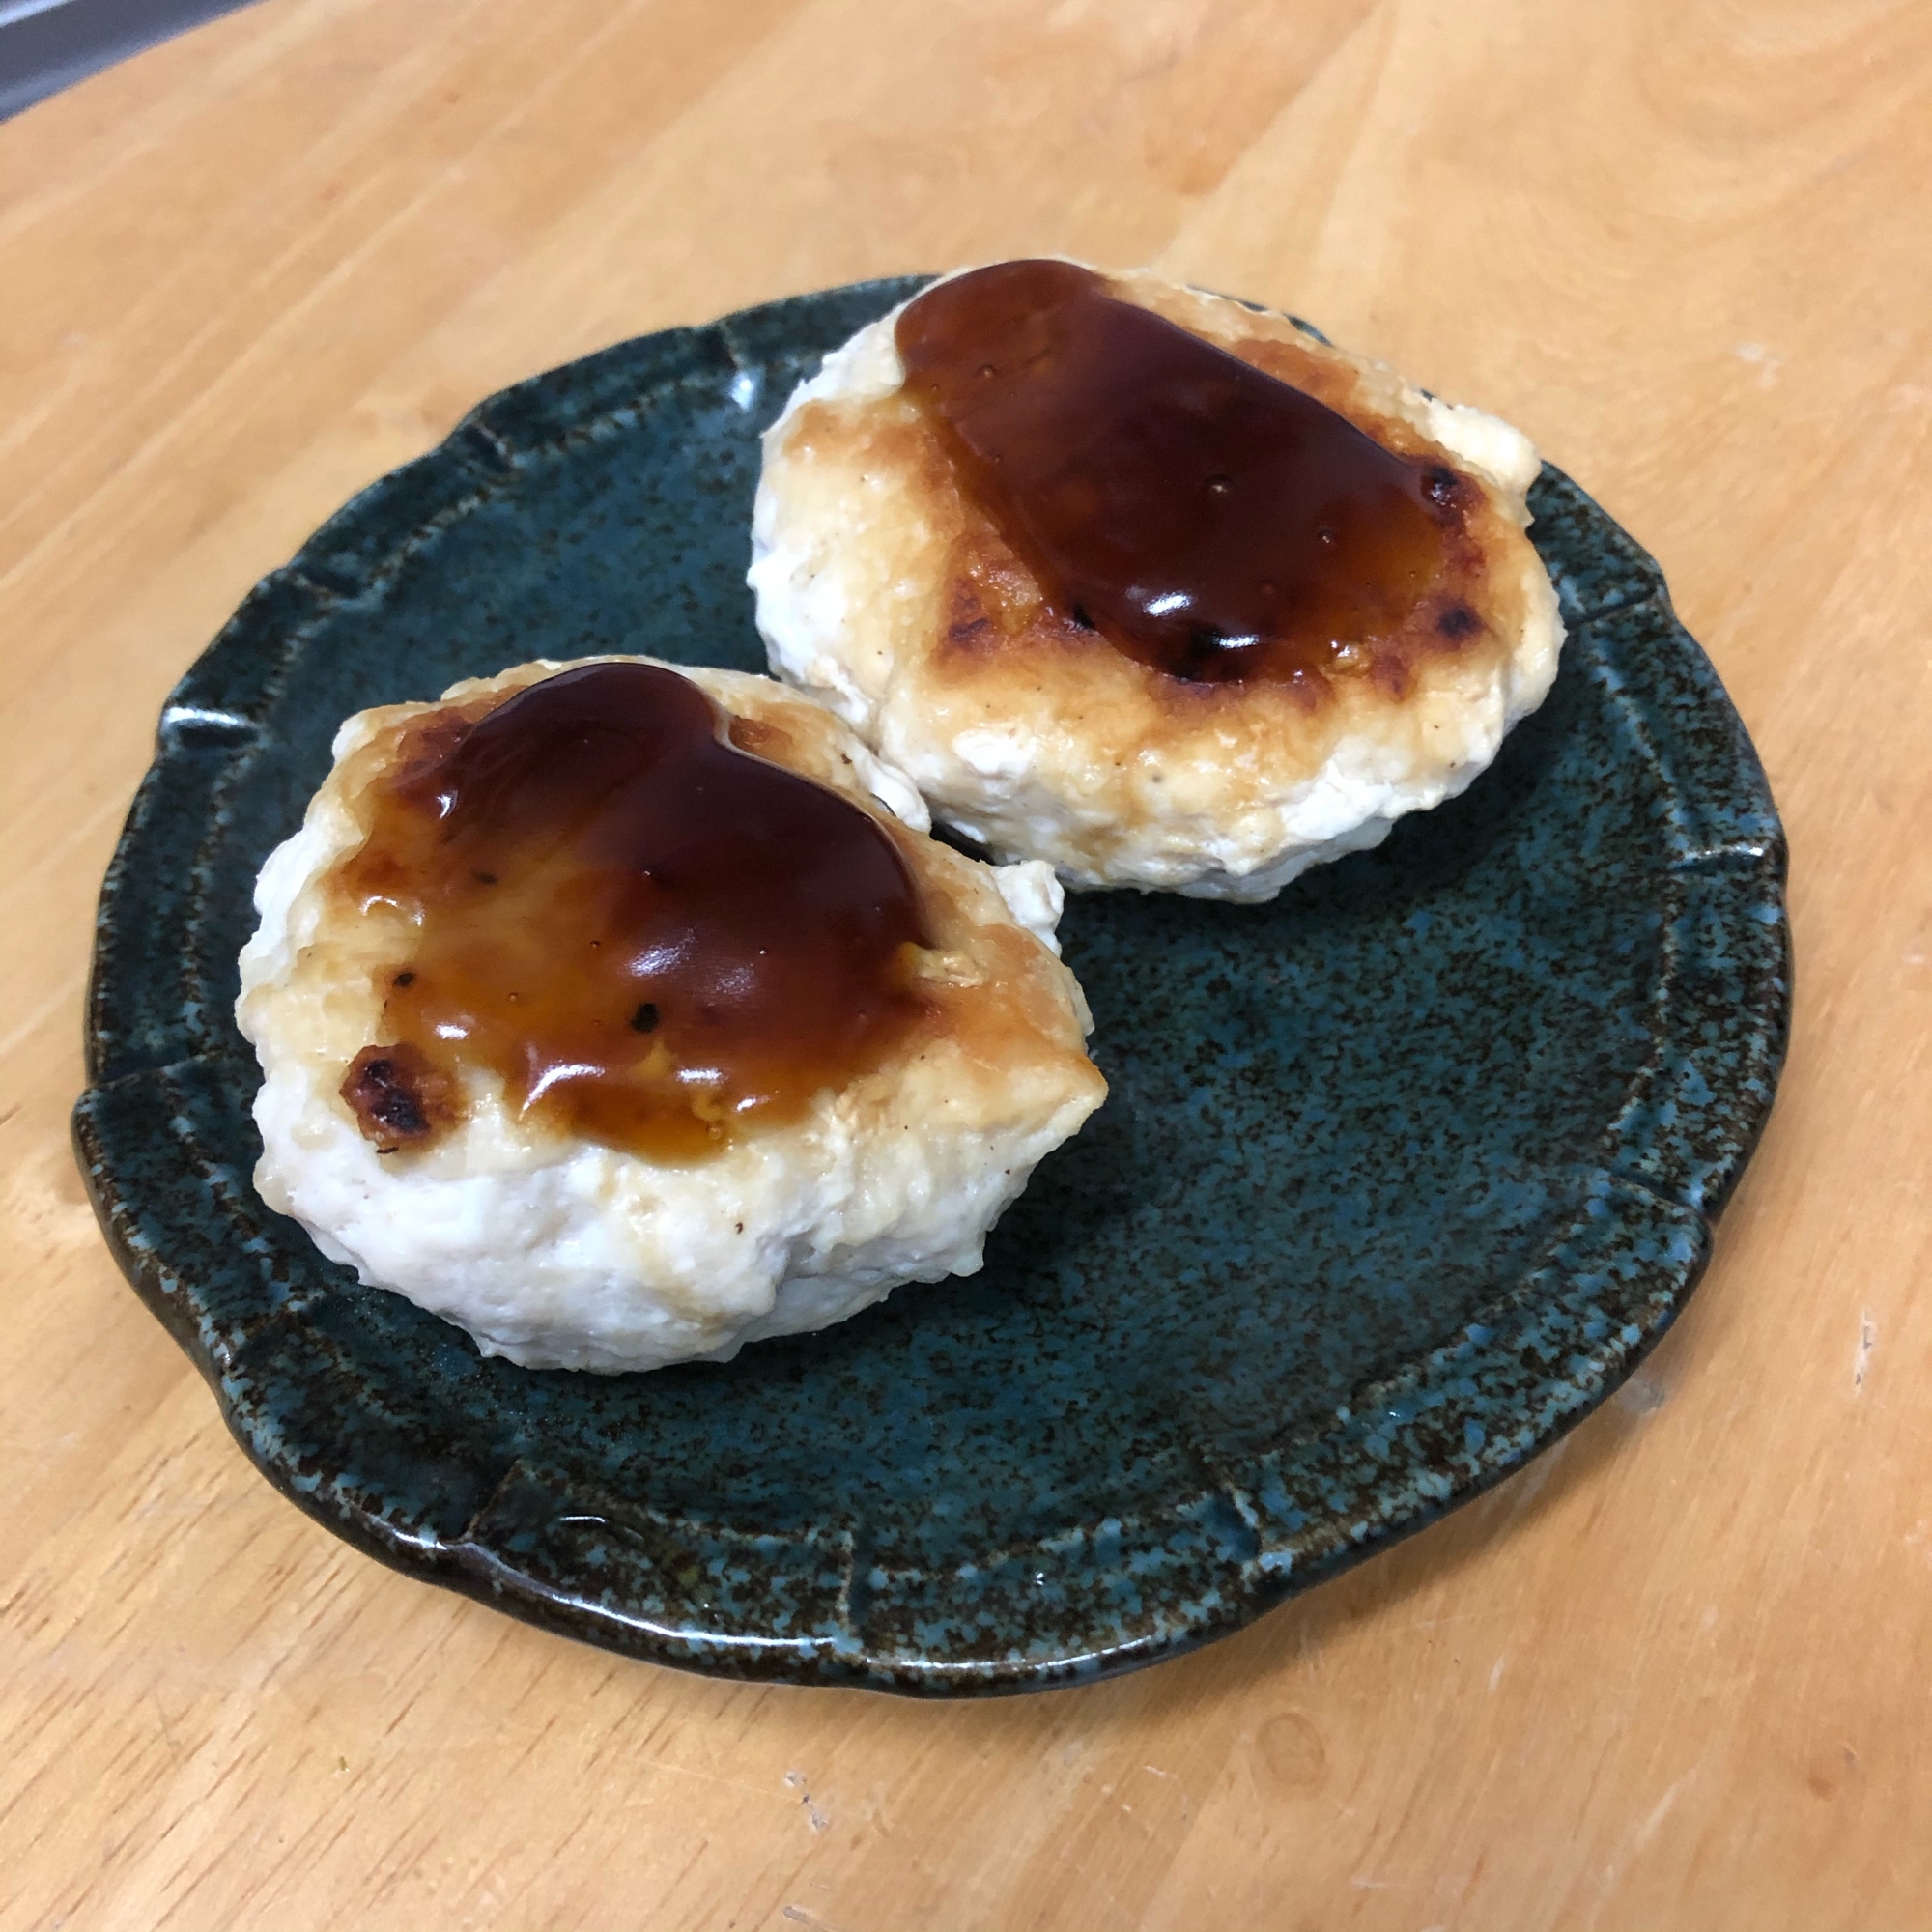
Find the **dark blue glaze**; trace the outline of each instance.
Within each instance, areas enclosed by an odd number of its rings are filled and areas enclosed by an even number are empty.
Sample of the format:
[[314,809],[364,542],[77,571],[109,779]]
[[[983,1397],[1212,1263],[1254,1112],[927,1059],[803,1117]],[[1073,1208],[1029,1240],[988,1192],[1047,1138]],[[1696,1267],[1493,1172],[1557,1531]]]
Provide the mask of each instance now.
[[131,1281],[202,1368],[250,1457],[298,1505],[374,1554],[554,1629],[661,1662],[726,1673],[941,1693],[1029,1689],[1154,1662],[1227,1632],[1480,1492],[1575,1423],[1626,1377],[1680,1311],[1773,1098],[1790,1006],[1782,834],[1758,761],[1706,658],[1673,617],[1657,566],[1564,476],[1546,469],[1532,502],[1572,632],[1554,692],[1471,792],[1255,909],[1118,894],[1073,899],[1063,938],[1093,1004],[1111,1099],[1005,1219],[980,1277],[921,1289],[819,1337],[754,1345],[735,1363],[605,1379],[483,1361],[459,1331],[330,1264],[251,1192],[253,1064],[230,1018],[254,874],[323,776],[341,717],[527,659],[618,649],[761,669],[744,574],[758,433],[819,355],[919,284],[911,279],[829,292],[623,345],[491,398],[438,450],[364,491],[255,592],[176,691],[102,895],[76,1144],[106,1232]]

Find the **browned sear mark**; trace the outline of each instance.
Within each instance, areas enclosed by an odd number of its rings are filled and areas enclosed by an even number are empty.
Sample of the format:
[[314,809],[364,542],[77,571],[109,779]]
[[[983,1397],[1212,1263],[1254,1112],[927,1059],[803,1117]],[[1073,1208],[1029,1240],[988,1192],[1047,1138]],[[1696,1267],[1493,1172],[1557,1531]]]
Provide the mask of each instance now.
[[792,748],[792,737],[782,726],[771,721],[734,714],[728,722],[728,741],[740,752],[774,762],[781,762]]
[[355,1115],[361,1132],[384,1155],[425,1144],[458,1121],[457,1089],[453,1078],[416,1046],[407,1041],[389,1045],[373,1045],[362,1049],[352,1063],[338,1092]]
[[970,582],[956,580],[952,586],[947,641],[956,647],[967,646],[983,640],[993,641],[994,626],[978,592]]

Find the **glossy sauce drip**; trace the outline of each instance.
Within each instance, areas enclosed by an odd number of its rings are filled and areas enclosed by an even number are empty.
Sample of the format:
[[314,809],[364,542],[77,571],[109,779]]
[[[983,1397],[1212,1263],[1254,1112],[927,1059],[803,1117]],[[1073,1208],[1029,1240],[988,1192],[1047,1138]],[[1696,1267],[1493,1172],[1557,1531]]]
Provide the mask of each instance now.
[[554,1131],[659,1157],[691,1158],[716,1150],[746,1124],[796,1119],[817,1092],[873,1066],[923,1009],[910,975],[925,927],[917,887],[892,837],[861,808],[811,781],[737,749],[724,736],[728,720],[694,683],[659,667],[603,663],[561,673],[523,690],[472,723],[446,712],[416,727],[396,772],[376,785],[372,830],[342,876],[355,905],[386,902],[415,923],[412,951],[388,975],[381,1044],[359,1056],[342,1089],[369,1137],[385,1150],[427,1143],[450,1118],[451,1070],[472,1066],[499,1076],[510,1110]]
[[[934,287],[907,306],[895,329],[909,391],[942,436],[962,485],[1027,566],[1059,614],[1153,668],[1191,681],[1285,680],[1328,669],[1351,647],[1404,628],[1446,580],[1460,528],[1463,484],[1450,469],[1396,455],[1323,403],[1108,290],[1095,273],[1064,262],[1020,260],[971,272]],[[1479,627],[1467,607],[1451,597],[1427,619],[1450,648]]]

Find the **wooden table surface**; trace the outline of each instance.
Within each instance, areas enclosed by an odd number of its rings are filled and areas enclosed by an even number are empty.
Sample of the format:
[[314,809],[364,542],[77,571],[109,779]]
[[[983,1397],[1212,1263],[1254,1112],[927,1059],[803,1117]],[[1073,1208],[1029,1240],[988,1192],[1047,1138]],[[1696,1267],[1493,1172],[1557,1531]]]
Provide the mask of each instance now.
[[[0,127],[6,362],[0,1013],[0,1925],[11,1928],[1900,1928],[1932,1925],[1932,1301],[1925,1296],[1932,1110],[1932,9],[1911,0],[266,0]],[[227,1437],[206,1387],[121,1281],[97,1234],[67,1150],[93,900],[165,692],[250,585],[356,486],[429,445],[491,388],[619,337],[852,277],[1043,249],[1139,264],[1293,308],[1437,390],[1506,413],[1657,552],[1762,750],[1792,837],[1799,1021],[1778,1108],[1689,1315],[1629,1387],[1562,1444],[1480,1503],[1211,1650],[1101,1688],[943,1706],[676,1676],[544,1635],[355,1555],[271,1492]]]

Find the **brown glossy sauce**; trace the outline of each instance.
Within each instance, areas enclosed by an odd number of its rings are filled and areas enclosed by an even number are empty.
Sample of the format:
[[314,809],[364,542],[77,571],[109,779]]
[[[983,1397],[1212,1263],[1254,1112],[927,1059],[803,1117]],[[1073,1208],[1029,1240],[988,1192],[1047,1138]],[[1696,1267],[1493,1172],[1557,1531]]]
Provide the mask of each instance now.
[[715,1151],[745,1126],[797,1118],[817,1092],[873,1066],[924,1009],[911,976],[926,928],[917,887],[891,834],[850,800],[729,743],[725,717],[693,682],[658,667],[603,663],[564,672],[523,690],[473,722],[452,712],[431,714],[405,740],[397,769],[375,784],[369,837],[341,874],[354,904],[389,903],[415,924],[412,950],[388,972],[380,1043],[358,1056],[341,1089],[370,1139],[385,1151],[428,1143],[456,1117],[459,1068],[481,1068],[500,1078],[510,1110],[554,1131],[660,1157],[688,1158]]
[[1182,679],[1284,681],[1326,670],[1351,648],[1415,626],[1419,607],[1431,632],[1452,650],[1481,626],[1451,587],[1467,485],[1446,467],[1396,454],[1323,403],[1136,304],[1115,298],[1095,273],[1064,262],[1019,260],[940,283],[908,305],[895,326],[908,391],[941,435],[961,484],[1034,575],[1059,614],[1144,663]]

